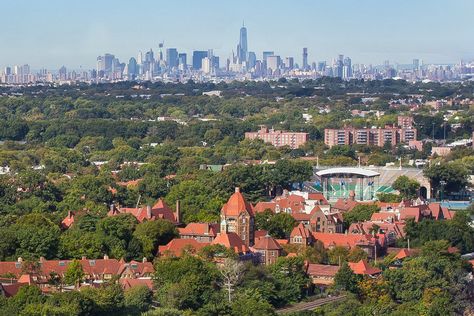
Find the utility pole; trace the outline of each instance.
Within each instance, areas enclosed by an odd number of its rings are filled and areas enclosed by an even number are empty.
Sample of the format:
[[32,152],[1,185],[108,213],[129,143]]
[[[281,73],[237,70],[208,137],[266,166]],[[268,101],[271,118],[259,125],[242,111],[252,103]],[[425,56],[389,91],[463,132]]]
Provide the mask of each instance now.
[[435,137],[434,134],[434,130],[435,124],[436,123],[432,122],[432,138],[434,142]]

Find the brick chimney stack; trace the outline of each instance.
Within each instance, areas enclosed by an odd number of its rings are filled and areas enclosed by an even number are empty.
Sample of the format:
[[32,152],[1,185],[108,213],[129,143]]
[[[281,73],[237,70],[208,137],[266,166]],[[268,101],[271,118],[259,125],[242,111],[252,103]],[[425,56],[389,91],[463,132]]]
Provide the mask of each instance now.
[[176,200],[175,218],[177,223],[180,223],[180,201],[178,200]]

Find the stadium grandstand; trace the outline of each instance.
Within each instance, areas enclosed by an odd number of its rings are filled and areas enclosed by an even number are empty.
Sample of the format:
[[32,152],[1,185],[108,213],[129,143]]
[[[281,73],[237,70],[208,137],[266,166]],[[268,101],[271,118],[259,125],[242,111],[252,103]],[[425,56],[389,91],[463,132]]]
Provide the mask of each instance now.
[[314,169],[314,176],[311,182],[305,183],[305,190],[312,192],[320,192],[324,194],[327,199],[333,201],[342,198],[348,198],[351,191],[354,191],[357,200],[363,201],[376,199],[378,193],[393,193],[397,192],[392,188],[392,183],[400,176],[404,175],[417,180],[421,183],[420,195],[425,198],[430,198],[430,188],[428,180],[423,177],[422,169],[412,168],[407,168],[367,167],[363,168],[349,167],[320,167]]

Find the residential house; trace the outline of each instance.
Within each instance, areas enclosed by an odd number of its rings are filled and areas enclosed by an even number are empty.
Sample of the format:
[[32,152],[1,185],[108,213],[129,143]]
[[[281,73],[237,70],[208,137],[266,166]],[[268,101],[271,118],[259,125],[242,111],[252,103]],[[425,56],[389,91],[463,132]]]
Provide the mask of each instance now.
[[189,223],[186,227],[182,228],[178,228],[179,234],[181,239],[190,239],[188,238],[194,239],[199,242],[204,242],[209,243],[213,241],[219,232],[219,224],[203,223]]
[[259,255],[259,263],[263,264],[268,265],[275,263],[278,257],[280,257],[282,252],[282,248],[280,244],[273,238],[268,235],[261,237],[257,238],[253,247],[252,246],[253,251]]

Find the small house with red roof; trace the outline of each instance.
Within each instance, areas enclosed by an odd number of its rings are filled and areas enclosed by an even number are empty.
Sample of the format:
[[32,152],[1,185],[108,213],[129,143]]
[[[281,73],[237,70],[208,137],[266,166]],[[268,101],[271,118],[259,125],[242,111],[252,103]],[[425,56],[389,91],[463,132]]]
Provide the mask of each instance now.
[[306,273],[310,277],[313,284],[321,288],[324,288],[334,284],[334,279],[336,275],[340,268],[340,267],[336,265],[332,265],[314,264],[311,263],[307,264]]
[[259,255],[258,258],[259,263],[263,264],[268,265],[275,263],[278,257],[280,257],[283,249],[277,240],[268,235],[262,237],[256,238],[255,243],[252,249],[255,253]]
[[312,231],[316,232],[343,233],[343,219],[341,213],[327,213],[322,210],[320,206],[316,205],[313,209],[310,214],[310,219],[309,224]]
[[359,234],[344,234],[332,233],[312,232],[314,242],[319,241],[323,244],[326,249],[332,249],[337,246],[344,247],[348,249],[353,249],[357,246],[366,252],[369,258],[375,258],[375,251],[378,254],[383,252],[386,246],[385,241],[385,236],[382,234],[376,235],[376,237],[371,235]]
[[382,271],[380,269],[370,266],[366,260],[359,260],[361,261],[355,263],[349,262],[348,264],[355,274],[364,275],[371,277],[375,277],[379,275]]
[[301,245],[305,247],[309,245],[312,245],[314,241],[311,232],[304,224],[300,223],[298,226],[294,227],[290,235],[290,242],[288,243],[292,244]]

